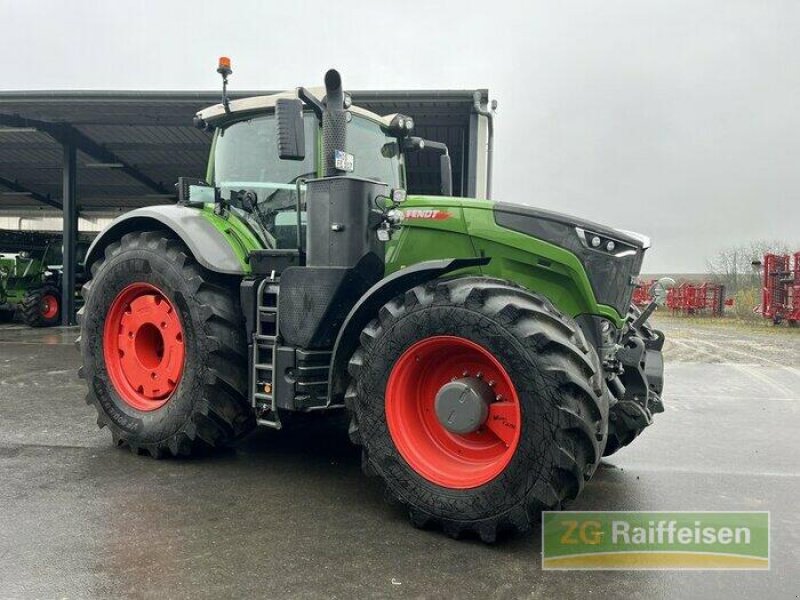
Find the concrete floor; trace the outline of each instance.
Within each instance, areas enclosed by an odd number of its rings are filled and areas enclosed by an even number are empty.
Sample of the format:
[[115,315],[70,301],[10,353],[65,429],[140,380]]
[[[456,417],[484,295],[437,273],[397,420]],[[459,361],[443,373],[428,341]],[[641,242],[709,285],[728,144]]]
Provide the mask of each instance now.
[[687,356],[684,351],[702,332],[666,322],[677,336],[668,347],[666,411],[636,443],[606,462],[572,508],[607,510],[771,510],[771,572],[541,572],[538,534],[486,546],[476,541],[454,541],[439,533],[412,529],[402,512],[384,502],[379,484],[360,475],[359,454],[349,444],[341,424],[309,425],[291,435],[260,431],[231,452],[203,459],[154,461],[112,448],[109,433],[95,428],[93,410],[83,403],[84,384],[76,378],[79,357],[73,346],[75,329],[30,330],[20,325],[0,325],[0,598],[390,597],[571,598],[797,598],[800,593],[800,517],[797,510],[800,477],[798,432],[800,397],[800,366],[771,358],[761,364],[757,355],[735,356],[728,362],[715,362],[713,349]]

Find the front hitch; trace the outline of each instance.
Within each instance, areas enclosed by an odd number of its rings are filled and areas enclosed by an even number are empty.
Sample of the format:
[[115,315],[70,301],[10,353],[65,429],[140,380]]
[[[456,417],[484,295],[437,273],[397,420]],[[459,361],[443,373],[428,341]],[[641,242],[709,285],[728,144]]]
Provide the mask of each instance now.
[[665,411],[661,397],[664,384],[664,366],[662,353],[665,337],[661,331],[651,328],[642,317],[646,311],[640,312],[632,305],[628,318],[627,328],[622,338],[615,357],[621,371],[608,380],[608,387],[616,402],[610,406],[608,440],[605,455],[609,455],[632,442],[646,427],[652,424],[654,415]]

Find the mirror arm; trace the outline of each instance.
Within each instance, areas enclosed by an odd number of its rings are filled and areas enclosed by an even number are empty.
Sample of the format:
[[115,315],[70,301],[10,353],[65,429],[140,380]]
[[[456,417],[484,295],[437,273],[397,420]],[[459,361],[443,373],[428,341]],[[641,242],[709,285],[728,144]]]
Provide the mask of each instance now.
[[[638,317],[631,322],[629,331],[635,331],[646,322],[658,306],[665,303],[667,291],[675,285],[675,281],[671,278],[665,276],[653,284],[650,291],[653,298],[649,304],[642,310]],[[663,295],[658,294],[657,289],[663,290]]]
[[441,151],[445,155],[449,156],[449,150],[446,144],[440,142],[424,139],[425,146],[425,150],[429,148],[435,150]]
[[309,91],[303,87],[298,87],[296,91],[299,98],[312,109],[320,122],[322,121],[322,117],[324,110],[323,104]]
[[640,314],[630,325],[630,329],[634,331],[636,330],[644,324],[656,309],[658,305],[657,301],[653,299],[648,305]]

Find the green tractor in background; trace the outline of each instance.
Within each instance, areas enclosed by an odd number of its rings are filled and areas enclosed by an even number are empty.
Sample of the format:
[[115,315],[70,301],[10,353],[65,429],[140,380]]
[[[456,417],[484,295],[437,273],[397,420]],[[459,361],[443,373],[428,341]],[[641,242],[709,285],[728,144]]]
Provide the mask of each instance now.
[[16,256],[4,253],[0,253],[0,323],[4,322],[8,322],[12,320],[16,311],[16,307],[8,302],[8,280],[12,273],[16,273]]
[[[437,525],[453,537],[469,531],[490,542],[503,530],[527,531],[542,509],[553,509],[578,496],[603,457],[630,443],[662,409],[664,335],[646,325],[655,303],[639,314],[630,311],[631,294],[649,242],[643,236],[523,205],[450,197],[450,163],[445,147],[413,136],[413,118],[398,114],[382,117],[353,105],[336,70],[326,73],[324,98],[306,90],[224,102],[197,113],[196,125],[215,131],[206,181],[180,179],[178,204],[137,209],[115,220],[92,244],[85,263],[92,274],[83,289],[85,304],[79,313],[84,378],[101,427],[109,427],[115,444],[152,457],[177,456],[232,443],[258,426],[282,429],[290,413],[347,410],[350,438],[363,449],[363,470],[381,478],[416,526]],[[406,196],[404,155],[432,149],[441,154],[442,196]]]
[[[62,236],[56,233],[2,230],[0,234],[0,322],[10,322],[18,311],[24,323],[32,327],[46,327],[61,324],[62,280]],[[80,264],[88,249],[91,238],[84,235],[78,241],[78,260]],[[77,275],[79,285],[83,282],[81,269]]]

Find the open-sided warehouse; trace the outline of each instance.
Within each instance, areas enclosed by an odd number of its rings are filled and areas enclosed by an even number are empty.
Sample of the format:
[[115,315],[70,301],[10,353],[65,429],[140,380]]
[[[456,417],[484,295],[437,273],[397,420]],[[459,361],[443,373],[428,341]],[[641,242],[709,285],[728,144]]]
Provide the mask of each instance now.
[[[81,230],[96,231],[111,218],[136,207],[175,202],[175,183],[180,176],[204,177],[212,134],[192,125],[196,111],[219,102],[219,92],[1,92],[0,97],[0,228],[34,228],[44,223],[50,226],[63,215],[64,249],[63,323],[74,324],[74,298],[70,291],[74,286],[78,221],[82,217]],[[447,144],[452,160],[454,196],[483,197],[486,193],[489,164],[486,153],[491,127],[488,119],[479,113],[486,110],[488,90],[402,91],[352,91],[353,101],[379,114],[405,113],[414,117],[416,134]],[[436,192],[440,175],[436,156],[420,152],[407,158],[408,189],[413,193]],[[230,95],[232,99],[273,93],[269,92],[242,92]]]

